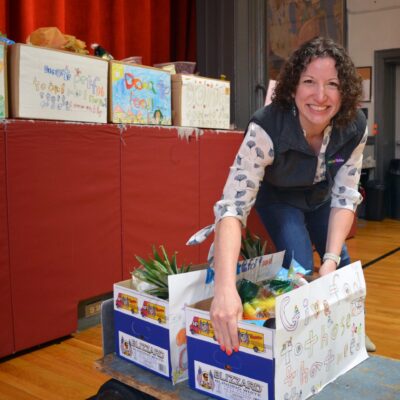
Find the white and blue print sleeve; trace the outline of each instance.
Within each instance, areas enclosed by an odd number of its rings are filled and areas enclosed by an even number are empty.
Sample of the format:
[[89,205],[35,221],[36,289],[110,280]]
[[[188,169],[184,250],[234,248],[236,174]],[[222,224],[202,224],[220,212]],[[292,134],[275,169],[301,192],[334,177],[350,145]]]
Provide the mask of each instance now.
[[221,219],[228,216],[234,217],[240,220],[243,226],[246,226],[246,221],[251,209],[254,205],[260,184],[263,179],[266,166],[271,165],[274,159],[274,151],[272,141],[267,133],[258,125],[254,123],[250,123],[244,140],[240,147],[233,164],[230,168],[230,172],[224,188],[221,200],[216,203],[214,207],[214,213],[216,218],[215,224]]
[[216,223],[225,217],[231,216],[240,220],[243,226],[246,226],[247,218],[254,203],[259,189],[260,184],[264,176],[265,167],[272,164],[274,157],[274,152],[272,140],[266,132],[258,125],[254,123],[250,123],[243,142],[240,147],[233,164],[230,168],[230,172],[224,188],[222,198],[214,205],[215,223],[204,228],[199,231],[192,236],[187,243],[189,245],[195,245],[204,241],[214,230]]
[[331,207],[350,209],[355,212],[357,205],[361,203],[362,197],[358,190],[358,184],[360,179],[362,166],[363,152],[367,141],[368,133],[367,128],[358,146],[354,150],[347,162],[339,169],[335,177],[332,193]]

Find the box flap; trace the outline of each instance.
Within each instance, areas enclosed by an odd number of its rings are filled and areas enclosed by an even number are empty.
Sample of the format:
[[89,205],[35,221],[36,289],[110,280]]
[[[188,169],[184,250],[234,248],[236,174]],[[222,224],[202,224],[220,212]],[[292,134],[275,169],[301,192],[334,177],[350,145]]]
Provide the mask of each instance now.
[[304,399],[316,393],[329,383],[368,357],[365,348],[365,334],[364,303],[366,292],[363,274],[360,262],[356,262],[320,278],[295,290],[277,297],[276,302],[276,336],[274,353],[276,360],[275,393],[276,398],[287,398],[292,392],[301,392]]

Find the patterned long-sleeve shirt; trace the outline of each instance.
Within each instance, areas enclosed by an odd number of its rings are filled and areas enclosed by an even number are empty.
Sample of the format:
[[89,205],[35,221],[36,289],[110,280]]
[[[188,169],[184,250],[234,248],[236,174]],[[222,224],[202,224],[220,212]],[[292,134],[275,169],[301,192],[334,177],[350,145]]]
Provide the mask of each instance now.
[[[242,226],[246,226],[247,218],[255,202],[260,185],[264,177],[265,168],[274,162],[274,148],[272,140],[265,130],[253,121],[249,126],[244,140],[241,145],[233,164],[230,168],[230,172],[224,188],[222,198],[214,205],[215,224],[223,218],[229,216],[234,217],[241,221]],[[362,167],[363,151],[366,143],[368,134],[367,129],[362,139],[348,160],[338,171],[334,179],[331,200],[331,207],[344,208],[354,211],[363,199],[358,190],[358,185]],[[325,158],[325,152],[329,143],[331,130],[331,125],[324,130],[322,145],[319,152],[314,184],[324,180],[326,171]],[[194,244],[202,242],[214,229],[214,225],[210,225],[189,238],[188,244]],[[261,148],[262,157],[259,156]],[[242,179],[245,175],[246,179]]]

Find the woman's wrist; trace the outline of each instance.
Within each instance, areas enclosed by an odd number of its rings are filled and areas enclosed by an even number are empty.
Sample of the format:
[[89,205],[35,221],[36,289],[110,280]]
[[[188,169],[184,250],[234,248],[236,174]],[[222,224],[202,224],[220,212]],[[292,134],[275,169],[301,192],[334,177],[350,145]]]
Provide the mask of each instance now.
[[342,258],[334,253],[328,252],[327,251],[324,255],[322,260],[324,264],[327,260],[332,261],[337,265],[335,266],[339,266],[341,259]]

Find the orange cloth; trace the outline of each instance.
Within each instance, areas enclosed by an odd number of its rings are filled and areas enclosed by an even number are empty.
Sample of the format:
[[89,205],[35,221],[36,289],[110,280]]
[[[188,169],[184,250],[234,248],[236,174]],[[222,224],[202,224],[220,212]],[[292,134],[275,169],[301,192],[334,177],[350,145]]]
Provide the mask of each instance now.
[[56,27],[42,27],[32,32],[28,37],[26,41],[29,44],[63,50],[74,52],[81,54],[87,54],[90,52],[84,48],[86,48],[86,43],[76,38],[75,36],[64,34]]

